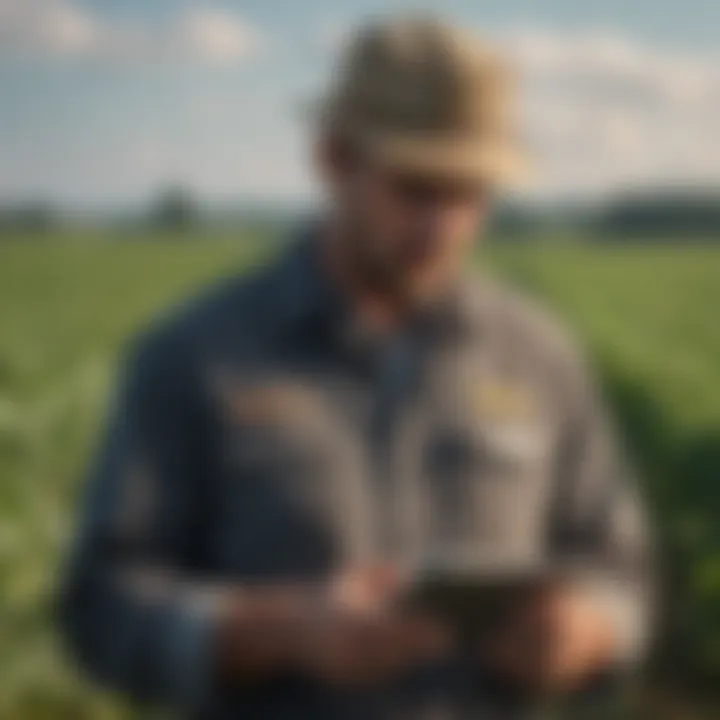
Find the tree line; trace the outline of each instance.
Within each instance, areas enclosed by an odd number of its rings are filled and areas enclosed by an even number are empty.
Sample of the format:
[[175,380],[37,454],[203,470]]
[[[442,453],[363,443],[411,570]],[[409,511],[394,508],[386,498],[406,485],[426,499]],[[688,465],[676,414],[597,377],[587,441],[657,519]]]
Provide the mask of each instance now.
[[[684,234],[692,238],[702,235],[720,241],[720,189],[676,188],[672,189],[651,189],[625,193],[601,205],[553,205],[515,201],[503,204],[495,215],[494,228],[498,237],[521,238],[551,235],[564,231],[580,235],[593,235],[608,239],[655,239],[665,237],[676,239]],[[179,233],[212,224],[245,225],[250,215],[254,224],[263,219],[274,223],[280,210],[270,209],[221,213],[205,206],[190,189],[181,185],[174,185],[163,189],[143,208],[127,213],[109,213],[93,217],[92,223],[101,226]],[[25,202],[0,204],[0,234],[49,235],[73,224],[71,216],[54,203],[42,200],[30,200]]]

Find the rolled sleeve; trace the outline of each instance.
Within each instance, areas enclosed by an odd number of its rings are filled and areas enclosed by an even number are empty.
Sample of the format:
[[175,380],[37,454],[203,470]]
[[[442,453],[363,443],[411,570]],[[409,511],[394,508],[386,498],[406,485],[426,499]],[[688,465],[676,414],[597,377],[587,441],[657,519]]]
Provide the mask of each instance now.
[[208,702],[212,689],[212,652],[216,635],[218,600],[208,580],[195,578],[192,572],[207,508],[203,503],[201,450],[197,403],[187,347],[181,347],[176,334],[161,333],[143,341],[128,362],[103,443],[88,481],[80,526],[60,592],[59,622],[69,645],[82,667],[95,679],[131,697],[185,710],[198,708]]
[[616,662],[621,665],[632,666],[642,661],[647,646],[650,628],[647,598],[636,584],[609,579],[601,579],[597,577],[580,584],[578,589],[588,595],[603,613],[607,619],[611,629]]
[[210,593],[197,593],[193,598],[185,598],[183,602],[176,603],[168,609],[168,624],[167,635],[169,646],[166,655],[167,662],[168,692],[177,705],[185,709],[193,709],[207,706],[212,700],[215,685],[214,660],[214,650],[218,629],[218,618],[219,612],[217,599]]
[[561,556],[574,558],[583,569],[579,581],[605,610],[615,632],[616,659],[618,663],[635,664],[645,657],[651,637],[654,614],[656,562],[650,527],[634,475],[630,470],[595,381],[584,362],[577,357],[575,366],[565,374],[570,384],[568,395],[569,401],[566,430],[559,459],[558,492],[552,526],[552,539],[555,552]]

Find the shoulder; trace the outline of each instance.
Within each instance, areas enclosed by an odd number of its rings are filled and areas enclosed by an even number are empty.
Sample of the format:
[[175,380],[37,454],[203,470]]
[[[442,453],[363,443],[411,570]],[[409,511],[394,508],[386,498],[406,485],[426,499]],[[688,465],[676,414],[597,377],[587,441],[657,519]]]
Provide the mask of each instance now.
[[493,276],[481,274],[467,280],[464,291],[470,308],[469,314],[475,330],[479,336],[485,335],[497,346],[516,357],[522,356],[537,369],[555,376],[575,377],[586,372],[588,363],[584,349],[576,336],[560,318],[540,301],[521,289]]
[[601,387],[585,349],[567,325],[539,301],[520,289],[495,278],[481,276],[472,280],[469,294],[475,307],[471,313],[479,343],[490,345],[492,355],[500,360],[503,367],[525,379],[545,400],[547,410],[561,422],[572,422],[603,405]]
[[129,340],[125,352],[126,364],[144,374],[170,376],[185,376],[207,357],[220,352],[224,346],[257,345],[262,334],[267,334],[272,328],[272,319],[277,313],[273,303],[276,293],[273,266],[265,265],[219,279],[172,306],[163,310],[147,321],[144,327]]

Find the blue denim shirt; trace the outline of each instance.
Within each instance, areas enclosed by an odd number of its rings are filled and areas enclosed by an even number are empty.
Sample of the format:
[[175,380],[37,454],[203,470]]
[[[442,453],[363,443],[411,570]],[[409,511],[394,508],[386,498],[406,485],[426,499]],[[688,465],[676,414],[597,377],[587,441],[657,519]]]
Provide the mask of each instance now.
[[600,403],[584,365],[564,334],[529,302],[487,280],[459,280],[449,294],[383,347],[363,334],[319,270],[313,241],[304,239],[268,267],[222,283],[153,325],[130,352],[101,448],[91,470],[79,531],[62,591],[61,623],[74,652],[93,677],[134,697],[148,699],[191,716],[280,718],[421,717],[440,708],[447,718],[469,705],[488,706],[482,678],[458,659],[396,688],[346,694],[289,677],[227,695],[214,685],[212,658],[223,589],[234,583],[321,577],[344,565],[388,556],[410,561],[459,554],[496,559],[498,563],[582,557],[585,577],[612,611],[626,657],[636,656],[643,646],[647,614],[646,539],[639,505],[621,465]]

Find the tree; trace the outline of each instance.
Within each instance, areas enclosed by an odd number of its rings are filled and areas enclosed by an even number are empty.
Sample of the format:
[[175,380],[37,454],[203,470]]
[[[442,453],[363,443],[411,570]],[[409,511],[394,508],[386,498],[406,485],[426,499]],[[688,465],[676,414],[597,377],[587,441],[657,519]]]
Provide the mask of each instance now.
[[55,208],[51,203],[40,200],[33,200],[14,205],[0,207],[0,231],[6,231],[12,233],[20,233],[33,235],[46,234],[57,227],[59,223],[58,214]]
[[162,230],[177,231],[187,230],[195,224],[198,213],[196,201],[189,190],[181,186],[172,186],[159,194],[151,210],[150,217],[151,223]]

